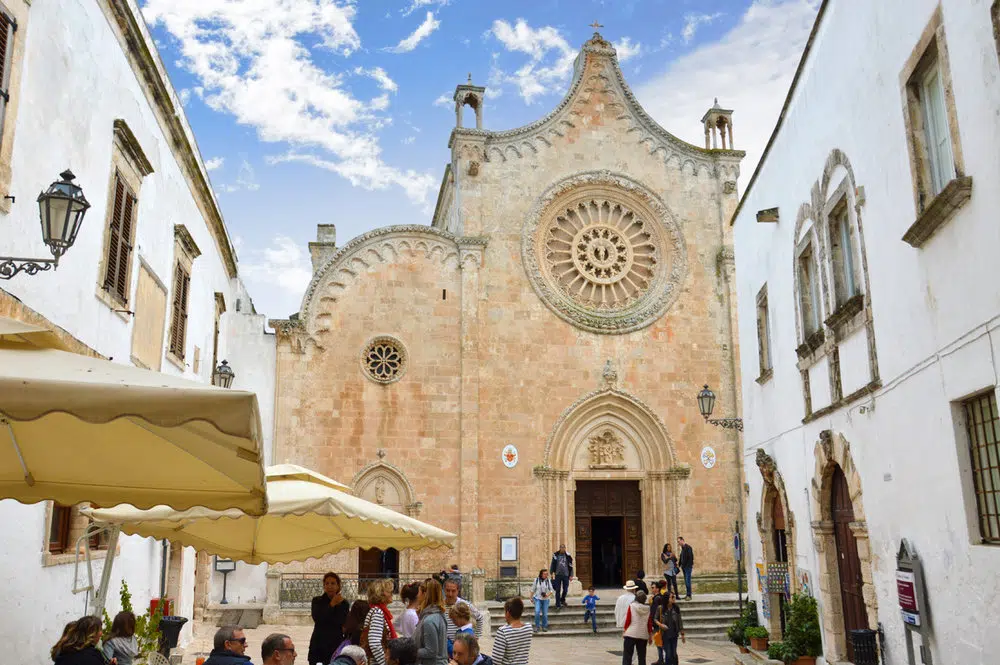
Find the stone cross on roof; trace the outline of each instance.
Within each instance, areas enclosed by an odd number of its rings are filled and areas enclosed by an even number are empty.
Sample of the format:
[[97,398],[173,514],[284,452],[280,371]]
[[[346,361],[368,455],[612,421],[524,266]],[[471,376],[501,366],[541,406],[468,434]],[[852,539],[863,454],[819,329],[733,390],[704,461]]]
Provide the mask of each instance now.
[[597,21],[595,20],[589,27],[596,29],[604,27],[604,26]]

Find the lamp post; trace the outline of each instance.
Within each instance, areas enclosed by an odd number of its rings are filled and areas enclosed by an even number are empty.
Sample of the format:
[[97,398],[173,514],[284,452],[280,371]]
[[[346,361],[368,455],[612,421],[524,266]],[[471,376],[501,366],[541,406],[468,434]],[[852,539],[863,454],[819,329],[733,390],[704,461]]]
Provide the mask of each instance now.
[[706,384],[701,392],[699,392],[697,398],[699,409],[706,422],[718,426],[728,429],[735,429],[743,432],[743,420],[740,418],[731,418],[711,419],[710,417],[713,411],[716,397]]
[[223,360],[213,373],[212,378],[213,385],[227,389],[231,387],[235,374],[229,365],[227,360]]
[[47,190],[41,193],[37,199],[43,241],[50,249],[54,259],[40,259],[0,256],[0,279],[10,279],[21,272],[31,275],[57,268],[59,259],[73,244],[80,229],[85,214],[90,205],[83,194],[82,188],[74,183],[75,175],[68,169],[60,174],[61,179],[52,183]]

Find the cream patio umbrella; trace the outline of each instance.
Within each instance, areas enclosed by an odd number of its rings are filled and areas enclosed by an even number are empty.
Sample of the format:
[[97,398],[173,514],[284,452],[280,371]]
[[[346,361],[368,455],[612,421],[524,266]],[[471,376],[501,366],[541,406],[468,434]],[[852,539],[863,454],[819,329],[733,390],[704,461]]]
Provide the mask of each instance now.
[[66,505],[88,502],[102,507],[126,503],[145,508],[165,504],[181,510],[199,506],[222,510],[233,508],[260,515],[266,508],[261,450],[260,418],[256,398],[252,392],[225,389],[62,350],[57,337],[45,329],[0,317],[0,498],[11,498],[28,504],[50,499]]
[[347,487],[322,475],[299,466],[287,464],[269,467],[267,471],[268,512],[262,517],[252,517],[235,510],[215,511],[200,508],[178,511],[162,506],[143,511],[129,506],[84,511],[90,518],[120,527],[124,533],[164,539],[205,552],[251,564],[300,561],[352,548],[415,549],[453,545],[456,535],[350,494]]

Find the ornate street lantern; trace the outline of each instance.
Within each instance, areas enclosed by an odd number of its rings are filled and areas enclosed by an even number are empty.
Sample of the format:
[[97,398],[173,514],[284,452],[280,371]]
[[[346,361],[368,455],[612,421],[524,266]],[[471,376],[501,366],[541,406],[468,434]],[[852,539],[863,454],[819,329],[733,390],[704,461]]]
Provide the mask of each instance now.
[[700,412],[705,419],[707,423],[729,429],[736,429],[743,432],[743,422],[741,418],[734,418],[710,419],[717,396],[705,384],[703,390],[698,393],[697,400]]
[[0,279],[10,279],[21,271],[31,275],[57,268],[59,259],[74,243],[83,221],[84,216],[90,205],[83,194],[82,188],[73,182],[75,175],[68,169],[60,174],[61,179],[52,183],[49,188],[38,196],[39,215],[43,241],[50,249],[54,259],[33,259],[14,257],[0,257]]
[[228,361],[223,360],[213,373],[212,378],[213,385],[227,389],[231,387],[235,374],[232,369],[228,364]]

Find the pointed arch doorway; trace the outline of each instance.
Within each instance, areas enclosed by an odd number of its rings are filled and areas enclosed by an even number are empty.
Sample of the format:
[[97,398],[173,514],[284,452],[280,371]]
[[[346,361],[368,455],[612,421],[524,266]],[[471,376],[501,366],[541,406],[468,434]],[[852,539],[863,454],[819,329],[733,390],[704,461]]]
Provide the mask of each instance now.
[[[868,629],[867,614],[863,593],[863,581],[856,539],[852,531],[851,525],[854,521],[854,512],[847,480],[840,466],[834,467],[831,479],[831,495],[830,500],[839,576],[842,607],[845,633],[850,636],[852,630]],[[850,661],[854,661],[853,644],[849,637],[846,641],[847,654]]]
[[576,561],[576,576],[587,586],[597,578],[622,581],[640,569],[651,571],[659,569],[659,553],[664,543],[677,536],[683,525],[678,523],[680,485],[690,474],[690,467],[675,465],[674,445],[661,419],[635,396],[612,386],[585,396],[565,410],[556,423],[545,449],[544,464],[533,472],[542,483],[545,511],[545,526],[551,552],[564,543]]

